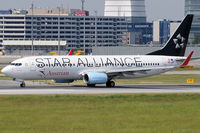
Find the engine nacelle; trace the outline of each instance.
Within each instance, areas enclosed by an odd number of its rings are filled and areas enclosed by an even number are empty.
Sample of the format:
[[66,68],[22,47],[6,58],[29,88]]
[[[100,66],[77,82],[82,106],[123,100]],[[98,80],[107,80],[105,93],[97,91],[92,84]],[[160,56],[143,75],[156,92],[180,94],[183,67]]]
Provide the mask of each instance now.
[[104,84],[108,81],[108,77],[107,74],[98,72],[89,72],[86,74],[84,74],[83,79],[84,82],[88,84]]
[[70,83],[74,82],[74,80],[66,79],[58,79],[54,80],[55,82],[56,83]]

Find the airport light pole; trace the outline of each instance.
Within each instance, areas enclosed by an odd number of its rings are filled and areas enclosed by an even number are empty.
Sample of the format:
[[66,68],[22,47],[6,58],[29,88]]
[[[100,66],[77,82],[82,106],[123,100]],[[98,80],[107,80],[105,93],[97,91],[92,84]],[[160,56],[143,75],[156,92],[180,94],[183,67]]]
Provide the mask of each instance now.
[[31,6],[32,12],[32,21],[31,25],[32,23],[31,27],[31,31],[32,29],[31,34],[32,43],[31,48],[31,54],[33,57],[34,53],[34,46],[33,33],[33,21],[34,23],[33,18],[34,12],[33,14],[34,10],[34,4],[32,2]]
[[97,47],[97,10],[95,10],[95,44]]
[[85,32],[85,16],[84,14],[84,55],[86,55],[86,51],[85,42],[86,37],[85,36],[86,35]]
[[[85,28],[86,24],[85,26],[85,18],[86,14],[84,14],[84,19],[83,17],[84,21],[84,26],[83,24],[84,28],[84,39],[83,37],[84,40],[83,41],[84,45],[83,43],[84,47],[84,55],[86,55],[86,49],[85,38],[86,40],[85,34],[86,36]],[[85,12],[84,9],[84,5],[86,0],[81,0],[82,4],[81,10],[84,12]]]
[[84,10],[84,5],[86,0],[81,0],[82,4],[82,8],[81,6],[83,12]]
[[60,55],[60,10],[61,10],[59,6],[58,8],[59,12],[58,25],[58,55]]

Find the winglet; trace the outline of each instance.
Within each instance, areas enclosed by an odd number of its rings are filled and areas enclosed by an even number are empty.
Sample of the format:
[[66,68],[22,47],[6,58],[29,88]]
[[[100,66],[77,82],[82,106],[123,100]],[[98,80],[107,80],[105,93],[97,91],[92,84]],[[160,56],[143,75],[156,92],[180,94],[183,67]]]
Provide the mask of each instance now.
[[186,67],[184,66],[188,65],[188,63],[189,63],[194,52],[193,50],[190,54],[181,66],[182,67]]
[[68,56],[72,56],[73,52],[73,49],[70,49],[70,51],[68,55]]

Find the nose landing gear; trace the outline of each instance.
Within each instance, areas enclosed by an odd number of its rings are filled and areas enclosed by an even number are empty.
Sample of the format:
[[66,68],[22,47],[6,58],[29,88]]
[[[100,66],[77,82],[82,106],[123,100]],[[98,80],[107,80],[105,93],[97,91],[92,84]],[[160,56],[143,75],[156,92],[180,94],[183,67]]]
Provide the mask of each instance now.
[[26,86],[24,80],[22,83],[21,81],[20,87],[23,88]]
[[14,81],[20,82],[20,87],[23,88],[26,86],[24,80],[20,79],[13,78],[13,82]]

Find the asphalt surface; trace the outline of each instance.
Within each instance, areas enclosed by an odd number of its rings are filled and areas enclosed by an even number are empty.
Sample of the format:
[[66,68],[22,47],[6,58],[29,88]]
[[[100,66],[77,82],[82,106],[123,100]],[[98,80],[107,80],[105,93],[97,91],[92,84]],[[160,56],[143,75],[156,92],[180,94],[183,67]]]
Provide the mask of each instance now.
[[2,80],[0,82],[0,95],[25,95],[44,94],[110,94],[129,93],[200,93],[200,85],[118,85],[114,88],[106,88],[105,85],[101,85],[96,87],[89,88],[84,85],[79,85],[71,86],[65,85],[67,86],[61,85],[48,85],[36,82],[27,82],[27,86],[24,88],[20,88],[18,83],[14,81]]

